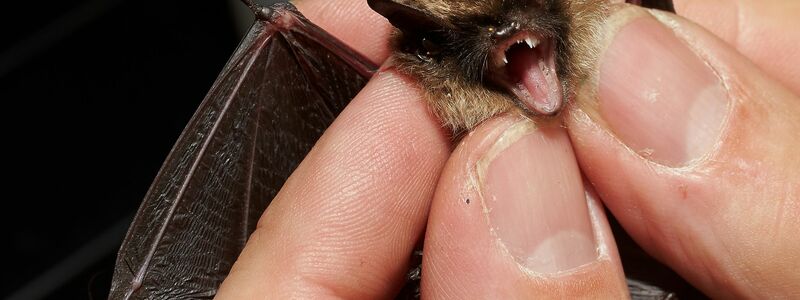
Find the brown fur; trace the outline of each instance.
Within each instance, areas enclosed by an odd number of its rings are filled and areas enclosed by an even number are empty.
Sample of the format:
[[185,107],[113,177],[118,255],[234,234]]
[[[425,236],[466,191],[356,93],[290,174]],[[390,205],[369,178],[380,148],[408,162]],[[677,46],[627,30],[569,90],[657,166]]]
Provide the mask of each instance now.
[[393,58],[398,69],[418,79],[427,92],[428,101],[432,110],[449,130],[457,137],[494,115],[513,110],[517,110],[529,116],[534,115],[522,106],[516,97],[506,91],[491,86],[484,77],[488,56],[493,42],[480,37],[486,26],[475,20],[493,19],[503,21],[509,16],[526,18],[530,22],[525,28],[532,28],[557,42],[557,69],[564,93],[564,100],[572,98],[575,85],[584,80],[596,59],[596,51],[598,29],[608,8],[607,0],[527,0],[534,8],[523,11],[508,3],[521,0],[396,0],[396,2],[414,7],[443,22],[446,29],[440,33],[444,38],[442,54],[435,59],[425,60],[418,55],[420,35],[396,30],[393,37],[394,53]]

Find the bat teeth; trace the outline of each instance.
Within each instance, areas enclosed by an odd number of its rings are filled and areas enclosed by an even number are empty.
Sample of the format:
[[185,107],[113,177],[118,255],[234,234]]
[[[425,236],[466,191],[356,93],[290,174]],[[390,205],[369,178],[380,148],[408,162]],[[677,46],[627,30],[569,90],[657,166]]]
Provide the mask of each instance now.
[[516,41],[515,44],[525,44],[530,48],[534,48],[539,45],[539,40],[535,38],[531,37],[527,37],[523,39],[521,39]]
[[509,64],[509,60],[507,57],[510,51],[514,46],[519,45],[526,45],[530,49],[534,49],[540,44],[540,40],[536,36],[532,34],[527,32],[523,32],[510,41],[500,44],[500,46],[504,47],[504,50],[495,52],[495,57],[494,61],[496,67],[503,67]]
[[496,63],[498,67],[502,67],[508,64],[509,62],[506,53],[501,53],[496,61]]

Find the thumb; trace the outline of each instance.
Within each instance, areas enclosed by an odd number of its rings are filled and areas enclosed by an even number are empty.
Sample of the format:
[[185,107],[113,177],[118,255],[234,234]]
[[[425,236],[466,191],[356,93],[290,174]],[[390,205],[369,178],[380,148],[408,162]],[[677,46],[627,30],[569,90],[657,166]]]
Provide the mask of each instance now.
[[570,109],[567,121],[579,163],[607,206],[630,235],[645,249],[709,295],[718,298],[742,297],[765,298],[797,296],[800,286],[800,240],[795,234],[800,231],[800,161],[795,157],[800,143],[799,101],[796,96],[767,76],[740,54],[701,28],[674,15],[628,7],[612,14],[609,22],[611,37],[601,58],[596,79],[583,87],[577,106]]
[[588,197],[566,131],[557,124],[536,124],[524,118],[505,115],[484,123],[466,137],[449,158],[436,190],[428,220],[422,270],[422,297],[434,299],[501,299],[562,298],[623,299],[629,297],[616,248],[601,205],[596,197]]

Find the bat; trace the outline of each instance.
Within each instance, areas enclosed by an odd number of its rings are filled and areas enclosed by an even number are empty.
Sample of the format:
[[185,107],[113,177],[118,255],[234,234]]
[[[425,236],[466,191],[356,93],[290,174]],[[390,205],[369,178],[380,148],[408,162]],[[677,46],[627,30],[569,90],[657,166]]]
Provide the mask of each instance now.
[[[244,246],[258,219],[283,184],[329,125],[376,71],[376,65],[302,16],[290,3],[280,3],[267,8],[244,0],[256,16],[255,22],[234,53],[176,143],[147,193],[118,253],[109,299],[183,299],[212,298]],[[392,40],[399,69],[417,79],[426,91],[431,108],[456,137],[492,115],[510,110],[533,116],[555,114],[570,95],[573,83],[581,78],[581,61],[590,47],[581,43],[582,30],[597,25],[607,4],[597,1],[513,0],[509,1],[433,0],[370,0],[368,4],[398,28]],[[521,70],[534,73],[530,90],[505,69],[519,63],[518,52],[533,51],[537,60],[544,61],[545,68]],[[660,287],[631,278],[632,296],[645,299],[664,299],[675,296]],[[398,298],[413,298],[417,276],[409,276],[411,285]],[[670,1],[644,1],[643,5],[670,9]],[[493,33],[489,39],[475,37],[481,30]],[[472,47],[470,53],[454,51],[462,46]],[[465,102],[468,96],[478,96],[478,103]],[[576,12],[587,15],[586,19],[575,17]],[[454,11],[456,3],[466,10]]]
[[[573,94],[575,84],[586,78],[596,60],[599,31],[611,4],[608,0],[495,0],[479,1],[463,0],[368,0],[370,6],[389,20],[396,28],[392,40],[394,51],[393,57],[399,70],[421,81],[421,85],[427,92],[429,105],[445,126],[449,128],[455,139],[485,120],[497,114],[514,110],[529,116],[547,116],[556,114]],[[673,11],[671,1],[634,1],[641,5]]]

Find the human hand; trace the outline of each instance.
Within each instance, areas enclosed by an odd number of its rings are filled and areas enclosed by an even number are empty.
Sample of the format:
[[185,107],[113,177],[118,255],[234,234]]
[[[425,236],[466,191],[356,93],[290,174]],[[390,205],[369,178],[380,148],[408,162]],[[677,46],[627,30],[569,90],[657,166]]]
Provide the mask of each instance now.
[[655,18],[636,10],[617,12],[609,23],[618,31],[601,59],[596,93],[582,98],[579,109],[570,110],[566,122],[582,170],[596,188],[604,203],[639,245],[708,295],[717,298],[791,298],[800,296],[800,176],[796,147],[800,146],[800,98],[800,74],[795,66],[800,62],[800,56],[794,48],[800,41],[800,33],[789,28],[797,28],[800,3],[783,1],[676,1],[678,13],[693,18],[724,39],[714,37],[699,26],[668,14],[656,13]]
[[[334,123],[276,197],[220,291],[219,298],[389,298],[401,287],[412,248],[425,231],[423,296],[433,298],[584,297],[622,298],[627,292],[614,243],[597,197],[585,190],[578,163],[603,200],[637,242],[711,296],[767,297],[797,295],[798,237],[800,208],[796,153],[800,125],[794,116],[800,113],[798,98],[707,32],[676,18],[665,17],[694,48],[692,52],[663,25],[634,8],[613,15],[619,30],[602,59],[595,92],[588,86],[577,104],[566,112],[567,131],[556,124],[537,124],[506,114],[482,124],[453,150],[437,121],[430,115],[417,87],[390,69],[376,76]],[[381,61],[389,54],[385,44],[389,26],[362,1],[306,1],[297,5],[310,18],[374,60]],[[745,43],[736,48],[796,92],[800,82],[790,65],[774,64],[758,47]],[[791,38],[770,40],[775,54],[789,50]],[[679,12],[693,17],[705,8],[676,2]],[[656,104],[636,101],[643,90],[660,92]],[[753,38],[742,31],[726,37],[729,42]],[[699,116],[687,107],[702,103]],[[658,68],[640,68],[643,63],[660,64]],[[637,70],[636,82],[623,81]],[[671,79],[664,86],[653,78]],[[665,142],[648,136],[670,136]],[[658,40],[643,42],[655,32]],[[670,53],[654,55],[662,47]],[[730,5],[713,8],[724,12]]]

